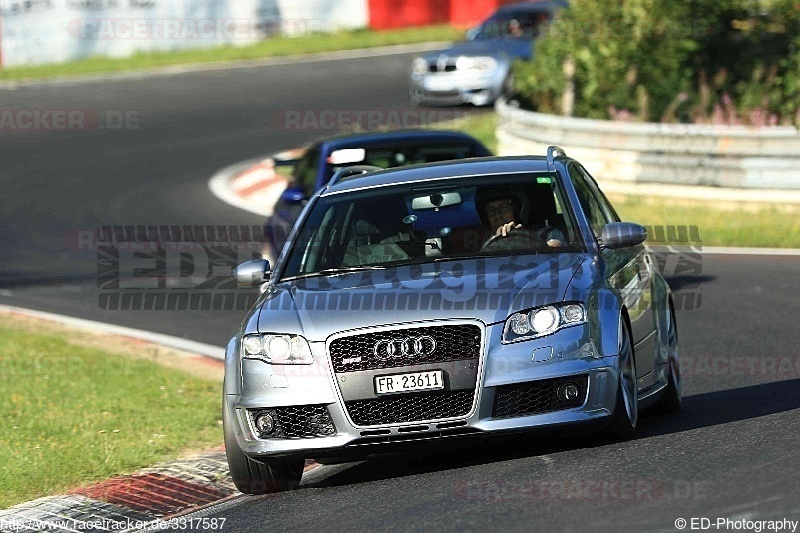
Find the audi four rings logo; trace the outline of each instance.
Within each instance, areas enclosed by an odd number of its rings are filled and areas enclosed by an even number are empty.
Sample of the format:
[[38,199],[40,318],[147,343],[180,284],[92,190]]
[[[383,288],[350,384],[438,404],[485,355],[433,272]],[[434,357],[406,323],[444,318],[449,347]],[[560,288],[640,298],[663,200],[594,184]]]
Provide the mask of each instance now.
[[436,341],[431,335],[424,335],[422,336],[401,338],[383,339],[375,343],[374,348],[374,352],[375,356],[381,359],[386,359],[396,357],[431,355],[436,350]]

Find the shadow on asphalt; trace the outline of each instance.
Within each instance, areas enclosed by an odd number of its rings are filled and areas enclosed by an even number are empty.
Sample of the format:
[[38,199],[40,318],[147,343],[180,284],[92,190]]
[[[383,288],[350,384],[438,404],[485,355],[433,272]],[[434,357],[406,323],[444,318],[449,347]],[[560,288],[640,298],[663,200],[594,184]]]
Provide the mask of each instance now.
[[67,274],[59,276],[46,275],[20,271],[4,271],[0,273],[0,289],[7,289],[18,290],[42,287],[56,287],[64,285],[92,284],[96,285],[98,280],[98,275],[95,271],[84,274]]
[[[486,439],[455,441],[439,444],[427,444],[424,451],[378,457],[343,468],[335,468],[327,478],[301,485],[301,489],[337,486],[429,473],[572,450],[602,446],[613,442],[601,433],[588,434],[576,431],[569,435],[534,434],[535,443],[531,443],[531,436],[516,435]],[[681,432],[780,413],[800,408],[800,379],[794,379],[684,397],[682,412],[678,415],[665,415],[642,412],[637,440]]]
[[698,288],[703,284],[712,282],[716,280],[716,277],[710,275],[701,274],[697,275],[682,275],[664,276],[670,288],[674,291],[679,291],[687,289],[694,289]]

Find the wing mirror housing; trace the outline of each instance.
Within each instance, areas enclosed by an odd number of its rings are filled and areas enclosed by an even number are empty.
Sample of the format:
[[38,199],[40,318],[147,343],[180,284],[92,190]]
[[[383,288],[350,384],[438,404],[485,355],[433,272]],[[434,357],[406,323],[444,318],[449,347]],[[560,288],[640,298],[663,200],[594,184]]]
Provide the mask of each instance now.
[[254,287],[259,286],[269,280],[270,274],[270,263],[265,259],[257,259],[242,263],[235,268],[231,274],[238,287]]
[[304,192],[301,188],[297,187],[290,187],[285,189],[281,195],[279,199],[283,202],[291,204],[298,204],[303,202],[307,200]]
[[646,228],[638,224],[629,222],[614,222],[605,225],[602,229],[600,237],[602,247],[612,249],[628,247],[641,244],[646,240],[647,234]]

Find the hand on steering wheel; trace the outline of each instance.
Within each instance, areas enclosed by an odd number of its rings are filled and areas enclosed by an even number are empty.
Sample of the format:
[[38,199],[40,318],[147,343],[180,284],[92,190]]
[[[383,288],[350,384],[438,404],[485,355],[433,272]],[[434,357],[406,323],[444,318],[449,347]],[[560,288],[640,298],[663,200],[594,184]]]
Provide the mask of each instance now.
[[486,239],[481,246],[481,250],[483,250],[498,242],[506,240],[509,242],[519,242],[521,241],[533,243],[535,239],[535,233],[528,229],[524,228],[520,225],[517,225],[514,231],[507,232],[505,235],[500,231],[504,226],[498,229],[498,233],[495,234]]
[[519,229],[523,228],[522,224],[516,224],[512,221],[504,224],[496,229],[495,235],[506,237],[510,234],[512,230]]

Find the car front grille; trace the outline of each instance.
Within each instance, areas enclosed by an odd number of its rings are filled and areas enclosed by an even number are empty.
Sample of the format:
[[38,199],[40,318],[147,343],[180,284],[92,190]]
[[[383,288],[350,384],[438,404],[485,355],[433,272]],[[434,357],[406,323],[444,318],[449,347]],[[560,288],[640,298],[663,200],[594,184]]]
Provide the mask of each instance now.
[[[288,439],[324,437],[336,434],[336,429],[329,413],[326,405],[303,405],[299,406],[291,406],[248,410],[253,426],[260,438],[284,438]],[[255,423],[256,417],[263,412],[269,413],[274,419],[274,428],[271,432],[264,434],[258,434]]]
[[[588,375],[574,377],[534,381],[500,386],[496,388],[492,417],[499,418],[517,417],[556,411],[578,407],[585,402],[588,386]],[[562,399],[558,393],[559,388],[568,383],[572,383],[578,386],[580,392],[577,398],[573,400]]]
[[429,72],[433,73],[442,72],[454,72],[457,68],[456,64],[448,62],[440,68],[440,66],[436,63],[429,63]]
[[434,420],[467,415],[472,408],[475,390],[441,391],[432,393],[404,394],[382,398],[363,400],[346,401],[345,405],[351,418],[356,425],[365,426]]
[[[330,343],[329,349],[334,371],[340,373],[398,367],[422,364],[480,358],[481,329],[478,325],[464,324],[452,325],[429,326],[387,331],[373,332],[337,338]],[[395,342],[396,353],[391,356],[387,355],[387,342]],[[414,349],[414,339],[422,339],[419,351]],[[407,341],[408,353],[403,354],[401,348],[403,341]],[[435,340],[435,346],[429,339]]]

